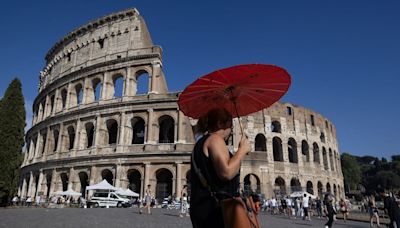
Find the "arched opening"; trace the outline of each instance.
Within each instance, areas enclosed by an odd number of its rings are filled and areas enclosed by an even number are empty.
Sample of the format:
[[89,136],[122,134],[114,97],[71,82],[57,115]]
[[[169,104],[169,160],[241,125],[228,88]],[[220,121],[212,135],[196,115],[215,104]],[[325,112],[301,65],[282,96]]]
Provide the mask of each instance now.
[[65,109],[66,107],[67,94],[67,90],[65,89],[64,88],[61,92],[62,109]]
[[42,135],[42,140],[41,153],[42,155],[45,154],[47,139],[47,134],[45,133],[40,134]]
[[313,152],[314,162],[316,163],[320,163],[320,157],[319,148],[317,143],[313,143]]
[[327,183],[326,186],[326,191],[330,193],[331,193],[331,187],[330,183]]
[[62,184],[62,191],[67,191],[68,189],[68,185],[69,179],[67,174],[65,173],[61,173],[60,176]]
[[333,172],[335,169],[335,167],[333,157],[332,151],[329,147],[329,160],[331,167],[330,167]]
[[47,189],[46,193],[47,199],[50,195],[50,190],[52,178],[52,174],[47,174],[46,177],[46,185]]
[[277,133],[281,133],[281,125],[279,121],[273,121],[271,124],[271,131]]
[[324,133],[321,132],[320,137],[321,142],[324,143],[325,143],[325,137]]
[[81,188],[80,193],[81,193],[84,198],[86,193],[86,188],[89,184],[89,180],[88,176],[86,172],[80,172],[78,175],[80,180]]
[[318,196],[321,198],[322,198],[323,190],[323,186],[321,182],[319,181],[317,185],[318,192]]
[[254,174],[249,174],[244,177],[244,192],[248,194],[255,193],[259,194],[261,193],[260,184],[260,180],[258,176]]
[[89,122],[85,124],[86,133],[86,137],[87,141],[86,144],[86,148],[91,148],[93,146],[94,136],[94,127],[93,123]]
[[108,136],[108,144],[110,145],[115,144],[117,143],[118,129],[118,125],[117,121],[113,119],[110,119],[106,121]]
[[83,95],[83,91],[82,86],[81,84],[77,84],[75,87],[76,97],[76,104],[79,105],[82,103]]
[[53,148],[53,152],[57,151],[58,144],[59,132],[57,129],[54,129],[53,132],[53,143],[54,141]]
[[273,151],[274,161],[281,161],[282,163],[283,159],[282,142],[280,138],[278,137],[274,137],[273,140]]
[[255,139],[255,151],[267,151],[266,143],[266,139],[264,135],[262,134],[257,134],[256,138]]
[[302,191],[301,184],[299,180],[300,179],[294,178],[292,178],[290,182],[291,192],[300,191]]
[[141,175],[139,171],[135,169],[129,169],[127,173],[127,177],[129,182],[128,189],[129,189],[139,194],[140,196],[141,192]]
[[[26,178],[25,177],[26,185],[25,193],[28,194],[29,187],[30,177],[28,174]],[[24,195],[27,196],[29,195]]]
[[328,170],[329,166],[328,168],[328,162],[327,153],[325,147],[322,147],[323,153],[323,159],[324,169],[327,170]]
[[306,162],[310,162],[309,150],[309,146],[307,142],[308,141],[303,140],[302,143],[302,155],[306,157],[305,158]]
[[136,80],[136,88],[134,88],[134,91],[136,91],[136,94],[134,95],[138,95],[147,94],[149,90],[149,74],[145,71],[140,71],[137,73]]
[[313,185],[314,184],[310,181],[308,181],[306,187],[306,191],[311,194],[314,194]]
[[50,114],[49,112],[50,116],[52,114],[54,109],[55,95],[52,95],[50,99]]
[[38,188],[39,184],[42,184],[40,183],[39,182],[39,174],[37,174],[39,173],[35,174],[34,178],[35,184],[35,191],[33,195],[36,196],[38,192]]
[[93,93],[94,101],[98,101],[101,100],[102,84],[101,80],[97,78],[96,78],[92,81],[93,89]]
[[274,191],[276,196],[279,197],[281,196],[282,197],[286,195],[286,188],[284,179],[280,177],[279,177],[275,179],[275,189]]
[[68,135],[69,141],[68,150],[72,150],[74,147],[75,134],[75,130],[73,126],[69,126],[67,130],[68,131]]
[[114,92],[113,97],[116,98],[121,98],[123,95],[123,91],[124,79],[122,75],[117,75],[113,78]]
[[169,196],[172,196],[172,180],[173,176],[171,172],[167,169],[163,168],[156,171],[156,177],[157,181],[156,188],[156,199],[160,202],[165,198]]
[[136,117],[131,120],[132,130],[132,144],[144,144],[145,128],[145,123],[143,119],[139,117]]
[[333,185],[334,195],[336,198],[338,196],[337,193],[337,188],[335,184]]
[[289,162],[292,163],[298,163],[297,146],[297,145],[296,141],[292,138],[290,138],[288,142],[288,152]]
[[174,120],[172,117],[165,115],[161,117],[160,117],[158,123],[159,121],[159,143],[174,143]]
[[103,180],[106,180],[109,184],[114,185],[114,181],[113,183],[114,178],[113,173],[108,169],[104,169],[103,171],[102,169],[101,175]]

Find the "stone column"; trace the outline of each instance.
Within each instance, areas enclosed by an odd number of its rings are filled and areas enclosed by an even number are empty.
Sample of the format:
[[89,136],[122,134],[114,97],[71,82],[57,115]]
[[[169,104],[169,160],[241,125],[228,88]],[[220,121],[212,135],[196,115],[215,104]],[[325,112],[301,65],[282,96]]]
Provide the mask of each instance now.
[[150,88],[149,94],[157,94],[159,93],[158,88],[158,84],[157,82],[161,72],[161,66],[160,62],[156,61],[152,63],[152,75],[151,75],[149,84],[151,85]]
[[154,117],[154,113],[153,109],[148,109],[148,120],[146,125],[147,127],[147,139],[146,143],[149,144],[156,144],[156,142],[153,136],[154,129],[153,122]]
[[[299,168],[303,168],[304,167],[304,163],[307,162],[303,160],[302,147],[301,142],[299,143],[300,142],[295,143],[297,144],[296,150],[298,161],[298,166]],[[306,159],[306,156],[303,158]]]
[[75,176],[75,171],[73,167],[71,167],[69,171],[68,179],[68,183],[67,190],[73,189]]
[[141,199],[144,195],[144,192],[147,187],[150,183],[150,166],[151,166],[149,162],[145,162],[144,164],[145,168],[144,177],[144,185],[142,187],[143,190],[141,192]]
[[287,163],[289,162],[288,149],[288,145],[286,137],[285,139],[282,139],[282,149],[283,157],[283,161]]
[[176,164],[176,189],[175,193],[176,191],[176,196],[180,198],[181,197],[182,181],[182,162],[175,162]]
[[33,185],[33,180],[34,178],[32,170],[30,173],[30,176],[28,192],[27,196],[32,196],[33,192],[32,191],[34,186]]
[[42,190],[43,173],[43,171],[41,168],[39,175],[37,186],[36,194],[35,197],[39,195],[39,192],[43,191]]
[[57,155],[60,151],[61,153],[63,142],[64,125],[62,122],[60,125],[58,138],[58,142],[56,151]]
[[101,94],[102,92],[101,98],[102,96],[102,100],[107,100],[113,98],[109,95],[110,85],[110,74],[109,72],[105,72],[103,78],[103,84]]
[[125,91],[125,96],[134,96],[136,94],[136,90],[134,90],[133,82],[137,81],[135,80],[137,79],[133,78],[135,76],[132,76],[132,71],[131,67],[127,67],[126,70]]
[[100,141],[98,140],[100,140],[101,122],[101,117],[99,114],[96,118],[95,122],[94,137],[95,137],[94,140],[94,145],[96,148],[100,145]]
[[[119,152],[123,152],[123,150],[122,149],[125,144],[125,140],[126,122],[126,113],[124,112],[122,112],[120,116],[119,133],[118,132],[119,136],[118,139],[117,144],[120,148]],[[117,149],[118,152],[118,147]]]
[[49,144],[50,140],[50,135],[51,137],[50,133],[51,135],[50,127],[47,127],[46,138],[44,144],[44,151],[42,157],[44,158],[41,160],[45,161],[46,159],[47,154],[49,154],[49,150],[51,150],[51,148],[49,148],[50,142]]
[[178,115],[177,134],[177,138],[176,142],[179,143],[185,143],[186,140],[184,138],[185,134],[184,132],[186,125],[185,118],[184,114],[180,111],[178,111]]
[[81,133],[81,120],[79,119],[78,118],[76,126],[76,130],[73,148],[72,150],[72,154],[71,156],[75,157],[76,153],[76,152],[79,148],[79,144],[81,136],[80,137]]
[[53,169],[52,172],[51,181],[49,195],[51,196],[55,191],[55,189],[57,181],[57,173],[56,169]]
[[40,151],[39,151],[41,147],[41,142],[40,144],[41,140],[41,136],[42,137],[40,133],[41,132],[38,132],[35,150],[33,158],[35,159],[35,158],[39,157]]
[[71,94],[72,92],[70,91],[74,88],[72,88],[72,84],[70,82],[67,87],[67,94],[66,101],[65,110],[68,110],[70,107]]
[[123,170],[122,171],[122,167],[121,164],[117,164],[115,167],[115,179],[114,186],[117,187],[122,187],[121,184],[121,179],[120,177]]
[[22,185],[21,194],[19,194],[20,197],[23,198],[21,197],[26,197],[27,192],[26,191],[27,183],[25,175],[23,177]]
[[96,183],[96,178],[97,180],[96,176],[96,172],[97,170],[96,166],[91,166],[90,171],[89,185],[97,184]]

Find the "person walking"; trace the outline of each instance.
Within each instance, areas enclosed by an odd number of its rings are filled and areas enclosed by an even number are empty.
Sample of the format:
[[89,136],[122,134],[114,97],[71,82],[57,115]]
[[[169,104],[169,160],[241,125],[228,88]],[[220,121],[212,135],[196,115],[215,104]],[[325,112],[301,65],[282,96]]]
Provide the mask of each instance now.
[[326,214],[328,218],[328,222],[325,224],[325,228],[331,228],[334,220],[334,216],[336,213],[336,212],[333,205],[333,197],[328,194],[326,194],[324,199],[325,209],[325,214]]
[[[247,137],[242,137],[240,141],[238,150],[233,155],[228,149],[225,142],[228,140],[232,132],[232,115],[224,109],[213,109],[207,113],[207,122],[206,129],[202,132],[208,132],[204,136],[197,141],[192,153],[191,168],[191,181],[190,215],[192,224],[194,228],[203,227],[224,227],[224,220],[221,208],[217,203],[215,199],[223,200],[225,196],[217,192],[224,192],[229,195],[235,196],[239,195],[240,174],[239,173],[242,161],[251,149],[250,143]],[[215,196],[212,192],[217,193]]]
[[303,196],[302,203],[302,205],[304,213],[303,220],[307,219],[308,220],[310,221],[311,219],[310,220],[309,209],[309,199],[305,193]]
[[346,223],[348,215],[349,211],[348,213],[348,208],[346,203],[342,197],[339,202],[339,207],[341,214],[342,212],[344,222]]
[[320,198],[318,197],[317,196],[316,203],[316,209],[318,218],[322,218],[322,203]]
[[[145,196],[144,198],[145,206],[147,209],[148,214],[151,214],[151,208],[152,198],[151,185],[149,185],[151,184],[147,185],[147,189],[145,191]],[[141,209],[139,205],[139,213],[141,214],[143,213],[142,208]]]
[[378,209],[376,205],[375,198],[372,194],[369,198],[368,203],[368,210],[370,217],[370,226],[373,227],[373,222],[374,218],[376,219],[377,227],[380,227],[379,215],[378,214]]
[[183,217],[184,215],[189,216],[188,209],[188,205],[187,198],[188,200],[187,189],[187,185],[184,185],[181,191],[181,206],[180,217]]
[[383,198],[384,204],[384,208],[385,212],[389,217],[390,221],[389,226],[389,228],[393,228],[394,226],[395,223],[396,225],[396,227],[399,228],[400,226],[400,210],[395,198],[393,197],[395,196],[389,196],[389,195],[385,193],[384,189],[380,188],[378,190],[379,195]]

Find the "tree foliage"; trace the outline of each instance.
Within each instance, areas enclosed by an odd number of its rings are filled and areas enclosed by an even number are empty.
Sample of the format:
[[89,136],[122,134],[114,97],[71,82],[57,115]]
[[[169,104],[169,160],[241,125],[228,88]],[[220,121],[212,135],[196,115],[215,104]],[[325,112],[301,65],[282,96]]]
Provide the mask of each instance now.
[[19,177],[19,170],[22,160],[22,148],[24,144],[24,132],[26,115],[24,105],[24,98],[22,92],[21,83],[18,79],[14,79],[8,87],[0,103],[0,179],[0,204],[4,205],[10,197],[16,193]]
[[351,155],[347,153],[343,153],[341,156],[341,163],[344,179],[346,190],[347,191],[351,190],[352,189],[356,189],[361,180],[361,170],[359,165],[357,161],[357,157]]

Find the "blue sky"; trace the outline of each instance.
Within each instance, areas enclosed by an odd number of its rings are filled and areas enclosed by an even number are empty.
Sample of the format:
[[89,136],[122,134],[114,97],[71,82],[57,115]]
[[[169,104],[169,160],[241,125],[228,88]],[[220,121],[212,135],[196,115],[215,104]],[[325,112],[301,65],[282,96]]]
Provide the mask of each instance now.
[[44,57],[48,50],[60,39],[72,30],[94,19],[123,9],[135,7],[145,19],[154,43],[161,46],[164,52],[163,61],[164,70],[170,91],[179,91],[198,77],[217,69],[243,63],[260,63],[273,64],[283,67],[291,74],[293,83],[283,100],[309,108],[321,114],[333,122],[337,129],[340,151],[360,155],[370,155],[380,157],[389,157],[400,152],[398,139],[400,110],[399,104],[400,92],[398,88],[400,72],[400,29],[399,1],[354,0],[350,1],[340,0],[291,0],[274,1],[256,0],[241,1],[215,0],[192,1],[176,0],[140,0],[88,0],[50,1],[46,0],[30,1],[15,0],[3,2],[0,11],[0,97],[10,82],[16,75],[21,79],[30,121],[32,100],[36,97],[39,71],[44,67]]

